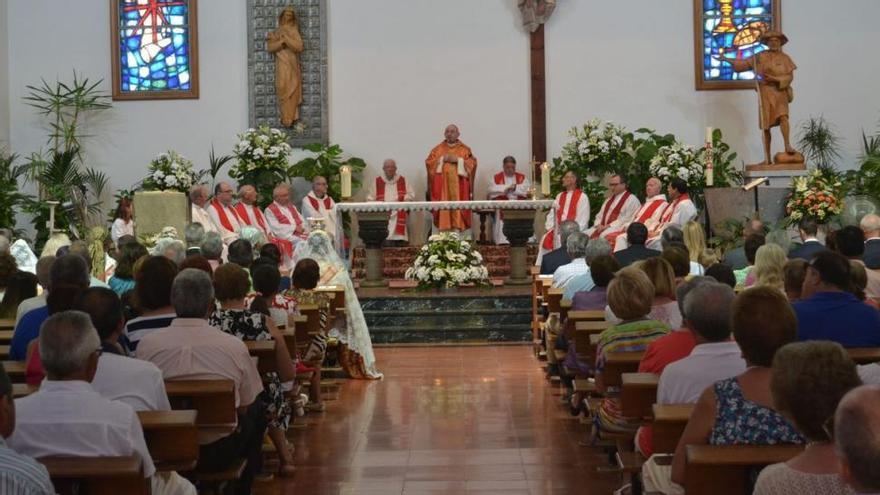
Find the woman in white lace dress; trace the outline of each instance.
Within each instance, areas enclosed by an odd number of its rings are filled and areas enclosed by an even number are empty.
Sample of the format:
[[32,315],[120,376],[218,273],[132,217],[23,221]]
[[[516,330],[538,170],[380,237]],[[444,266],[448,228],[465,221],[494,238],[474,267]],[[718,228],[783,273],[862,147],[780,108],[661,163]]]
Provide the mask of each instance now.
[[306,241],[298,244],[294,256],[296,260],[311,258],[319,264],[321,277],[318,285],[332,285],[344,287],[345,297],[345,318],[340,328],[334,328],[330,333],[331,338],[336,331],[341,345],[340,360],[343,366],[353,378],[381,379],[383,375],[376,369],[376,362],[368,329],[364,316],[346,265],[334,249],[330,236],[322,230],[313,230]]

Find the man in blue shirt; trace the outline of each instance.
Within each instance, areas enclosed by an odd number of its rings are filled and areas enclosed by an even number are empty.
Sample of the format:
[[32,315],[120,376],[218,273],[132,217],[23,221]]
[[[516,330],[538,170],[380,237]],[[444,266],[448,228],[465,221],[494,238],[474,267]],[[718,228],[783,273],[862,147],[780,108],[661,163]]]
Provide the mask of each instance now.
[[809,263],[802,290],[802,299],[792,304],[798,319],[799,340],[829,340],[839,343],[845,347],[880,347],[880,312],[856,298],[848,289],[851,285],[850,274],[850,262],[842,255],[828,251],[823,251],[816,254]]

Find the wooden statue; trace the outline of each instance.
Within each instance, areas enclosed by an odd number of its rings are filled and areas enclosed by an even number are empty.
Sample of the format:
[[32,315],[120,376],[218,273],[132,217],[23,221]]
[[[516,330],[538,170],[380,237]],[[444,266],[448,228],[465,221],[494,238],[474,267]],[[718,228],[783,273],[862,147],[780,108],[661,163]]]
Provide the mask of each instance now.
[[[803,165],[804,156],[792,147],[790,141],[789,104],[793,99],[792,81],[796,66],[789,56],[781,51],[781,47],[789,41],[780,31],[768,30],[761,35],[760,41],[767,45],[768,49],[759,53],[750,59],[740,60],[722,58],[721,61],[732,64],[735,71],[740,72],[754,70],[756,75],[756,88],[759,94],[759,125],[763,132],[764,162],[760,165],[779,164]],[[771,128],[779,126],[784,144],[785,151],[776,154],[771,162]]]
[[279,16],[278,29],[267,34],[267,51],[275,56],[275,83],[278,103],[280,108],[281,115],[280,119],[283,126],[290,127],[299,119],[299,107],[303,101],[302,84],[302,74],[298,56],[304,49],[295,13],[292,8],[286,7]]

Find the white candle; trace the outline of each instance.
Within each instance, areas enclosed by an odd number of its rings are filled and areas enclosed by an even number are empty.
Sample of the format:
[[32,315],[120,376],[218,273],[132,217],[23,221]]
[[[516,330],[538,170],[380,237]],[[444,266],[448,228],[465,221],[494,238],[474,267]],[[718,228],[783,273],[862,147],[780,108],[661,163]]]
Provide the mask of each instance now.
[[712,143],[713,141],[713,128],[711,127],[707,127],[706,130],[706,137],[705,142],[708,143]]
[[351,168],[348,166],[343,166],[340,168],[341,182],[341,195],[343,199],[349,199],[352,195],[352,191]]
[[546,197],[551,194],[550,173],[550,166],[547,162],[541,163],[541,194]]
[[710,140],[706,142],[705,149],[705,183],[707,187],[712,187],[714,184],[713,152],[712,142]]

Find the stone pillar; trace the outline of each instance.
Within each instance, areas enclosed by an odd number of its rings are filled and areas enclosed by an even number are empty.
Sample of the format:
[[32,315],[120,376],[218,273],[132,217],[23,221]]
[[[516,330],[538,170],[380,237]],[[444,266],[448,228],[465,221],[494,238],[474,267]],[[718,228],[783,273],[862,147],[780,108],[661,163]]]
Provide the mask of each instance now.
[[527,242],[534,232],[534,226],[535,210],[527,209],[523,210],[502,210],[503,220],[503,232],[510,243],[510,276],[505,280],[505,284],[514,285],[523,285],[531,283],[527,263]]
[[384,278],[383,271],[384,263],[382,249],[382,244],[389,235],[388,224],[390,212],[357,212],[358,226],[358,235],[363,241],[365,245],[365,257],[366,279],[359,284],[363,287],[379,287],[386,286],[388,282]]

